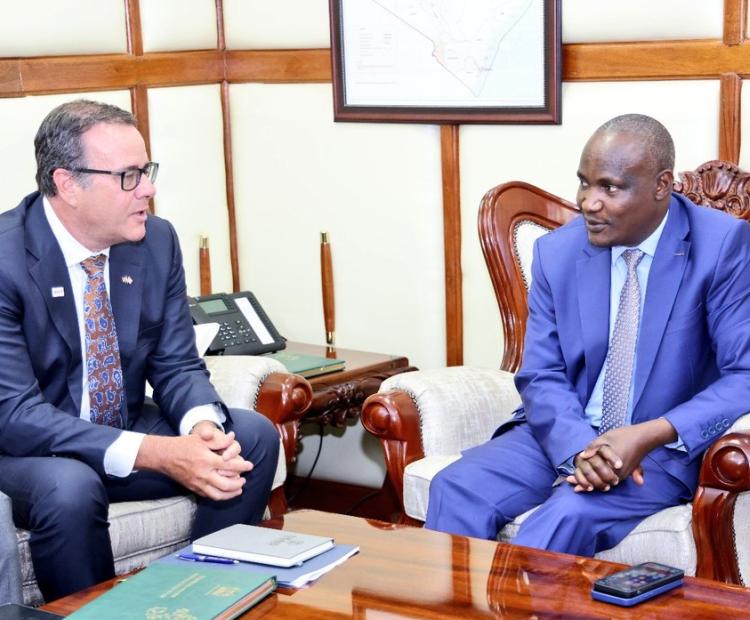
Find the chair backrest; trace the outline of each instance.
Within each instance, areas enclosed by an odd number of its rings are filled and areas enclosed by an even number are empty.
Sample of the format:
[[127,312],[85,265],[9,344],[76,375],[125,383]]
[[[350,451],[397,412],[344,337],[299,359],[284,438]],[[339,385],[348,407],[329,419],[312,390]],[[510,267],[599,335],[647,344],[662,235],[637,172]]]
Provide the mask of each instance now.
[[[576,205],[527,183],[514,181],[496,186],[487,192],[481,201],[478,225],[481,246],[499,305],[505,339],[505,349],[500,368],[515,373],[521,365],[527,315],[527,294],[531,281],[531,265],[533,242],[540,236],[568,222],[580,213]],[[750,220],[750,175],[729,162],[714,160],[703,164],[693,171],[679,173],[673,189],[696,203],[727,212],[746,220]]]

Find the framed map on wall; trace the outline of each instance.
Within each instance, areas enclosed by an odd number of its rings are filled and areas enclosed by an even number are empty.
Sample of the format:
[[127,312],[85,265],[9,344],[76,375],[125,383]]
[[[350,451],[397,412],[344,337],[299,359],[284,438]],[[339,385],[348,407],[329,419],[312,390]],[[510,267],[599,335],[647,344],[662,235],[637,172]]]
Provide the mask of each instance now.
[[428,122],[433,123],[560,123],[561,38],[560,0],[330,0],[334,117],[338,121]]

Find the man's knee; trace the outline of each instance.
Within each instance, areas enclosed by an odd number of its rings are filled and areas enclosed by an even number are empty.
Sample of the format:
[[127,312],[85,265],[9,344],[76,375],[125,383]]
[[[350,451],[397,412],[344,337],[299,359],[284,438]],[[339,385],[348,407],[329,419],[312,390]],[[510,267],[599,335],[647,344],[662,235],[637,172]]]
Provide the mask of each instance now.
[[232,420],[231,430],[235,432],[236,438],[242,449],[242,456],[254,462],[268,460],[275,463],[278,458],[280,444],[278,431],[273,423],[263,415],[249,410],[241,409],[231,409],[230,413]]
[[108,510],[108,502],[106,490],[100,476],[89,466],[79,461],[65,458],[58,458],[50,476],[45,482],[45,487],[40,495],[40,504],[46,506],[47,519],[51,517],[61,520],[72,518],[82,524],[101,519],[106,521]]

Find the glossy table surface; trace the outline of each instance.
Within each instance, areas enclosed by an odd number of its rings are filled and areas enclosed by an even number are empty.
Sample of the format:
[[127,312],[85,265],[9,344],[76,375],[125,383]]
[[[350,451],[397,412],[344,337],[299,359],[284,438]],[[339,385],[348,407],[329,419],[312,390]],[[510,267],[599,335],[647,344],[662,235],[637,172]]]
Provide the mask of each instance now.
[[[349,618],[392,620],[399,618],[480,618],[500,617],[523,618],[731,618],[750,617],[750,589],[687,577],[684,586],[630,609],[591,600],[590,591],[595,579],[619,570],[622,566],[603,561],[468,538],[330,513],[303,510],[289,513],[271,525],[294,531],[335,536],[337,542],[360,545],[360,553],[302,590],[281,590],[242,618],[292,618],[296,619]],[[50,604],[44,608],[61,614],[69,613],[113,584],[109,582]]]

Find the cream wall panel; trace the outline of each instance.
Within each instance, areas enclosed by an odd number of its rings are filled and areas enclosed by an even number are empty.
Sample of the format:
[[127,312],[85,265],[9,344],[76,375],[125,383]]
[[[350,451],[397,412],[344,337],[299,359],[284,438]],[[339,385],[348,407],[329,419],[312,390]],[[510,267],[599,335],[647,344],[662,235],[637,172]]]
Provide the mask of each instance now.
[[676,170],[687,170],[717,156],[719,103],[719,81],[563,83],[563,124],[559,126],[465,126],[461,128],[461,137],[462,263],[463,268],[465,364],[498,368],[503,350],[502,329],[497,305],[478,241],[477,216],[480,201],[485,192],[497,184],[513,180],[527,181],[574,202],[577,185],[576,173],[581,150],[591,133],[603,122],[619,114],[634,112],[649,114],[664,123],[673,136],[676,146]]
[[36,168],[33,141],[40,124],[47,114],[55,107],[67,101],[82,98],[92,99],[117,105],[130,111],[130,95],[128,91],[105,92],[34,96],[19,98],[0,98],[0,136],[2,136],[3,148],[0,157],[3,181],[0,185],[0,211],[4,211],[16,206],[23,197],[37,189],[35,180]]
[[0,57],[109,53],[123,53],[127,51],[125,6],[124,0],[35,0],[20,3],[14,0],[0,0]]
[[290,85],[243,84],[231,86],[231,111],[241,286],[254,291],[282,334],[292,340],[319,342],[324,341],[319,260],[319,231],[330,230],[333,253],[338,344],[342,347],[403,354],[420,367],[443,365],[445,359],[443,239],[439,131],[436,126],[345,123],[333,123],[331,87],[326,84]]
[[224,0],[224,20],[226,44],[228,49],[287,49],[326,48],[330,46],[328,12],[328,0]]
[[232,291],[232,286],[223,145],[223,132],[220,90],[218,85],[149,89],[148,96],[150,122],[152,159],[160,163],[155,209],[157,214],[169,220],[175,227],[182,247],[188,293],[196,296],[200,291],[198,248],[200,235],[208,235],[210,246],[213,291]]
[[175,51],[197,49],[211,49],[217,47],[216,8],[215,0],[140,0],[142,31],[144,52]]
[[619,2],[596,0],[563,0],[562,38],[564,43],[697,39],[721,39],[723,30],[723,0],[630,0],[626,2]]

